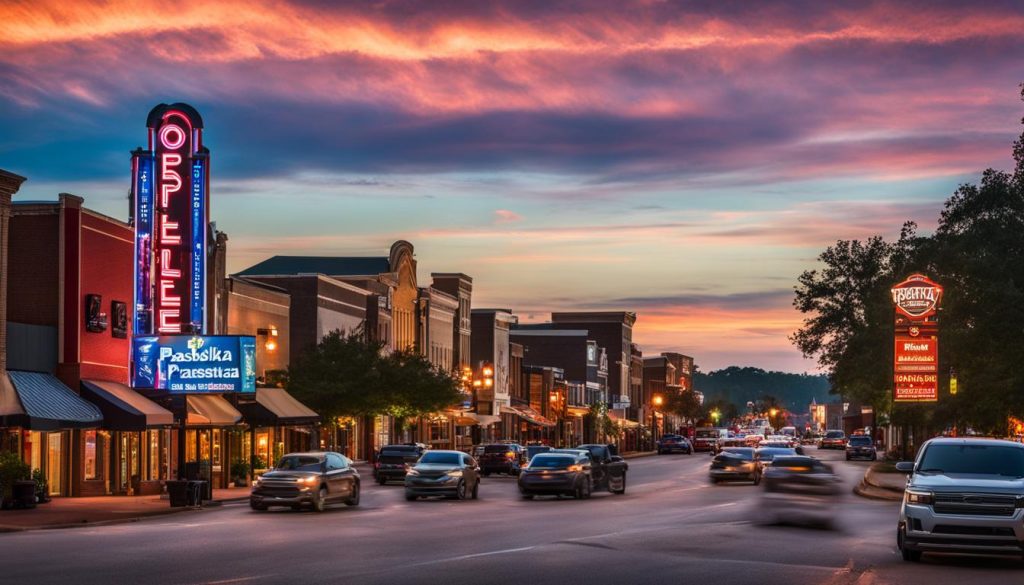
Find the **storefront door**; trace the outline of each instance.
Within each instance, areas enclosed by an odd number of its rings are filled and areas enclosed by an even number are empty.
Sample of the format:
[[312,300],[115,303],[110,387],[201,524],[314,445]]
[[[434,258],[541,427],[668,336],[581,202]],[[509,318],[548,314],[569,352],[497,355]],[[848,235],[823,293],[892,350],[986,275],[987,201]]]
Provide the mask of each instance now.
[[63,432],[51,432],[45,433],[47,449],[46,458],[46,473],[49,490],[50,495],[62,495],[63,491]]

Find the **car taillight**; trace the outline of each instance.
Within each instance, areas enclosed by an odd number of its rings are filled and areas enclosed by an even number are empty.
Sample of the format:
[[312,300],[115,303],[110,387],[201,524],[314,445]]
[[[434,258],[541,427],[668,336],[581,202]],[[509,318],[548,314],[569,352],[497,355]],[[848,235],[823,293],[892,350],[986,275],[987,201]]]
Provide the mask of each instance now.
[[515,453],[513,451],[509,451],[505,453],[505,454],[508,459],[512,459],[515,457]]

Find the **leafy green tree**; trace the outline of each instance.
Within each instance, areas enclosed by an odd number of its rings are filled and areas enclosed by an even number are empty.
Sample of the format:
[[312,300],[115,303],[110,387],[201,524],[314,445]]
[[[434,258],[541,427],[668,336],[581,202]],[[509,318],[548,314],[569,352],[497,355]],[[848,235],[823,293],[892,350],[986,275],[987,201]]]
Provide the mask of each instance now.
[[320,343],[297,356],[289,369],[287,389],[299,400],[320,414],[323,421],[328,424],[340,417],[374,415],[386,412],[388,405],[388,388],[383,384],[384,344],[369,340],[360,329],[346,334],[339,331],[334,331],[325,336]]
[[687,421],[695,420],[701,415],[701,405],[696,395],[691,391],[681,391],[679,392],[668,392],[665,398],[665,402],[663,406],[663,410],[668,413],[679,417]]

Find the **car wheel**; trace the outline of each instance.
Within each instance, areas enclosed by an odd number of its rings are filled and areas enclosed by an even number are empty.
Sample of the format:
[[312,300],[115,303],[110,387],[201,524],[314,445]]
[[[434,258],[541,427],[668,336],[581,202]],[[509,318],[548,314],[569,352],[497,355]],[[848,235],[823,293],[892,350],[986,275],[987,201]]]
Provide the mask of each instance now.
[[360,485],[358,481],[353,484],[352,491],[353,489],[351,496],[345,501],[346,505],[351,506],[358,506],[360,502]]
[[760,483],[761,479],[761,474],[759,473],[755,473],[753,479],[753,485],[757,487]]
[[467,492],[465,480],[459,480],[459,481],[456,487],[456,499],[461,500],[465,500],[466,498]]
[[478,499],[479,485],[479,480],[474,483],[474,486],[471,493],[471,499],[475,500]]
[[592,489],[591,482],[589,478],[584,480],[584,486],[583,499],[589,499],[592,494]]
[[265,511],[268,509],[267,506],[261,504],[257,504],[253,502],[250,502],[250,506],[252,510],[257,511]]
[[624,473],[621,479],[621,487],[617,490],[612,490],[612,493],[616,495],[621,495],[625,494],[626,488],[626,476]]
[[713,477],[709,478],[710,482],[710,483],[718,485],[716,484],[718,484],[720,480],[718,478]]
[[314,511],[320,513],[325,511],[327,498],[328,493],[326,487],[321,487],[318,493],[318,495],[313,504]]
[[406,501],[416,501],[418,497],[414,494],[406,491],[405,496]]
[[897,543],[901,553],[902,559],[909,562],[919,562],[922,556],[922,552],[917,550],[908,549],[905,545],[905,528],[900,528],[898,531]]

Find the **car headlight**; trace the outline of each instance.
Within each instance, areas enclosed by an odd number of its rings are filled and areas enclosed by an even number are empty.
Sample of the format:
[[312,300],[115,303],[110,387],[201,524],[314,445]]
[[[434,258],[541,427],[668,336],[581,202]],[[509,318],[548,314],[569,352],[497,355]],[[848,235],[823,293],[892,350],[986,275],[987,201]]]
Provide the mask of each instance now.
[[455,470],[450,470],[446,475],[453,478],[458,478],[463,476],[463,472],[460,468]]
[[409,468],[406,472],[407,476],[418,476],[421,474],[420,473],[417,469],[413,468]]
[[307,476],[298,479],[298,483],[307,485],[311,485],[317,483],[320,479],[316,476]]
[[931,492],[908,489],[905,492],[905,496],[907,504],[922,505],[929,505],[933,504],[933,495]]

